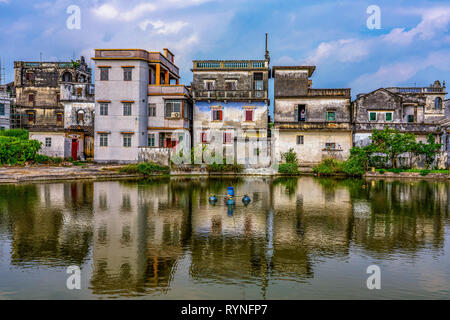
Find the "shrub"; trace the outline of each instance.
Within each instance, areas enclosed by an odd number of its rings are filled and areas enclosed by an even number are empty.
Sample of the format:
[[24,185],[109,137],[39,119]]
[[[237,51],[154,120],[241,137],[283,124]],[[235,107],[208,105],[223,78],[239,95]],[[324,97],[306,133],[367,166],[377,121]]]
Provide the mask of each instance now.
[[148,176],[158,174],[166,174],[170,172],[169,168],[168,167],[159,165],[154,163],[146,162],[147,163],[132,164],[124,167],[120,169],[120,172],[124,173],[133,174],[139,174],[144,176]]
[[8,129],[10,130],[6,130],[0,131],[0,136],[17,138],[23,140],[28,140],[29,138],[29,133],[27,130],[21,129]]
[[427,176],[429,173],[429,171],[427,170],[421,170],[420,173],[421,176]]
[[332,175],[343,172],[342,167],[343,167],[343,163],[337,160],[333,159],[327,159],[325,160],[324,160],[318,165],[313,168],[314,173],[321,175]]
[[63,159],[62,158],[54,157],[50,157],[45,155],[37,154],[36,155],[34,161],[35,163],[42,164],[47,164],[58,165],[62,163],[63,161]]
[[27,140],[15,137],[5,136],[0,136],[0,165],[5,164],[13,165],[18,164],[23,164],[28,161],[34,161],[38,151],[40,150],[42,144],[38,141],[34,140]]
[[282,153],[282,159],[287,163],[297,164],[298,165],[297,155],[293,148],[291,148],[288,152],[284,153]]
[[380,169],[382,170],[379,170],[380,175],[381,174],[385,174],[386,170],[384,169]]
[[225,160],[223,164],[220,164],[214,163],[212,164],[207,166],[208,172],[214,173],[227,172],[241,173],[244,169],[244,166],[239,164],[225,164]]
[[280,164],[279,167],[278,172],[283,174],[296,175],[299,173],[298,166],[296,163],[283,163],[285,164]]

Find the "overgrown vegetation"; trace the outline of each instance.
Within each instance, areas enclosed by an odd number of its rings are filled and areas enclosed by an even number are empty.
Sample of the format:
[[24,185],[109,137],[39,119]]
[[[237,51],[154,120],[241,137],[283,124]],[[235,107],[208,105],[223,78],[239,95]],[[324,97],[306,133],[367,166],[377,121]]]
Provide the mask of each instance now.
[[236,164],[226,164],[226,159],[224,159],[222,164],[213,163],[213,164],[207,166],[208,172],[213,173],[225,173],[227,172],[240,173],[244,171],[244,166],[240,164],[234,163]]
[[[436,160],[436,157],[439,153],[442,145],[435,142],[435,138],[431,133],[427,138],[427,143],[417,142],[414,134],[406,133],[402,133],[387,127],[383,130],[374,130],[372,133],[372,143],[365,147],[352,147],[350,156],[347,161],[339,161],[332,159],[325,160],[313,169],[316,174],[325,176],[339,174],[345,174],[349,176],[361,176],[371,167],[378,169],[377,171],[383,174],[387,171],[396,173],[405,172],[418,172],[424,175],[431,173],[430,169]],[[423,157],[426,170],[419,169],[415,171],[410,171],[414,161],[416,161]],[[409,153],[410,162],[406,164],[400,165],[400,155]]]
[[131,164],[124,167],[120,169],[120,172],[130,174],[139,174],[145,176],[150,176],[158,174],[168,174],[170,171],[169,167],[163,166],[153,163],[140,163],[138,164]]
[[29,133],[25,130],[21,130],[16,129],[12,130],[6,130],[0,132],[0,165],[19,165],[24,164],[29,161],[34,161],[36,157],[37,153],[40,149],[42,144],[38,141],[34,140],[29,140]]
[[282,153],[282,159],[285,163],[280,164],[278,170],[279,173],[289,175],[295,175],[299,174],[298,165],[298,161],[296,152],[291,148],[288,152],[284,153]]

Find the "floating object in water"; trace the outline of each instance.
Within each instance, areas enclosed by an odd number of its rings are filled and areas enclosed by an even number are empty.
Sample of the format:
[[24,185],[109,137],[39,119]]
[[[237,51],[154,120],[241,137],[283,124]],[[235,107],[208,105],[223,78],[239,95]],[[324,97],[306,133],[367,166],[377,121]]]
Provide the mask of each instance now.
[[234,188],[232,187],[228,187],[228,196],[233,197],[234,197],[235,193],[234,192]]
[[242,202],[246,205],[250,204],[251,200],[249,196],[247,195],[245,195],[242,200]]
[[212,196],[209,198],[209,202],[212,204],[218,203],[217,202],[218,200],[216,196]]
[[226,203],[228,206],[234,206],[236,204],[234,199],[230,198],[229,198]]

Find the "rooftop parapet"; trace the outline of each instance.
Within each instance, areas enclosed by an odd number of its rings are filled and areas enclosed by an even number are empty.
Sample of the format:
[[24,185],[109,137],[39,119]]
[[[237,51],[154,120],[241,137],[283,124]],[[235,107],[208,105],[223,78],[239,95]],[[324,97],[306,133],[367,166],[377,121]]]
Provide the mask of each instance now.
[[215,70],[270,70],[269,66],[269,62],[266,60],[193,60],[193,67],[192,71]]

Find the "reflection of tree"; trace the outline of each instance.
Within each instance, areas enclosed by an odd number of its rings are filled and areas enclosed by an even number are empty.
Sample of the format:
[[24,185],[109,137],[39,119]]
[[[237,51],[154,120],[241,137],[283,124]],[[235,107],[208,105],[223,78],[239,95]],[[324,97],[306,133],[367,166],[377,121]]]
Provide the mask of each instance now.
[[294,195],[296,192],[299,179],[295,177],[279,177],[274,180],[273,183],[274,186],[281,185],[285,187],[288,194],[290,196]]
[[[90,242],[92,234],[88,226],[91,213],[92,196],[84,191],[90,189],[81,184],[60,184],[52,189],[47,185],[0,186],[0,207],[6,207],[7,218],[12,240],[12,247],[11,258],[12,264],[19,265],[40,264],[52,266],[57,265],[82,264],[88,255]],[[66,195],[64,203],[52,203],[57,193],[62,193]],[[87,221],[86,225],[67,227],[66,221]],[[45,202],[45,206],[40,205]]]

